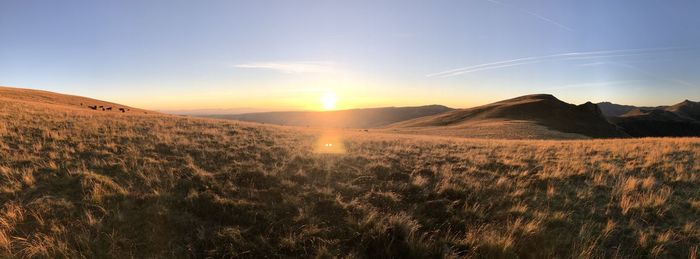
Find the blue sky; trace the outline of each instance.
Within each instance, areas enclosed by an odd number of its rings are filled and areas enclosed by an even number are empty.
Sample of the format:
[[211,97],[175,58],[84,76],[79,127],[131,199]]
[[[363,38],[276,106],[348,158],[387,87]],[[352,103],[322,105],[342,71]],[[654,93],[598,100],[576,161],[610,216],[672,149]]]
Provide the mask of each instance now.
[[672,104],[687,99],[700,100],[700,1],[615,0],[578,1],[566,0],[360,1],[267,1],[263,0],[249,1],[54,1],[0,0],[0,85],[35,88],[94,97],[151,109],[247,108],[276,110],[285,109],[318,109],[320,97],[332,92],[338,98],[338,108],[440,104],[456,107],[468,107],[530,93],[551,93],[568,102],[603,101],[642,105]]

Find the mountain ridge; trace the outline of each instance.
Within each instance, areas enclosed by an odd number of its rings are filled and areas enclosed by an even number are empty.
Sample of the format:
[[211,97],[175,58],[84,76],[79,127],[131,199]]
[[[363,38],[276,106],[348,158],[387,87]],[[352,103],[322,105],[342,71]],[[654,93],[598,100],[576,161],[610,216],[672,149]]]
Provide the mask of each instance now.
[[669,106],[647,107],[641,107],[618,105],[616,107],[606,106],[605,109],[613,109],[614,111],[608,110],[607,114],[610,115],[614,114],[618,111],[620,106],[631,109],[622,114],[614,116],[607,116],[608,120],[620,127],[629,134],[635,137],[677,137],[700,136],[700,103],[691,101],[687,99],[679,103]]
[[627,137],[627,135],[605,120],[599,107],[590,102],[579,105],[575,105],[563,102],[550,94],[533,94],[500,101],[472,108],[456,110],[442,114],[397,123],[389,127],[397,130],[411,128],[451,127],[467,129],[477,127],[483,127],[483,121],[500,121],[507,124],[515,121],[535,124],[533,126],[541,126],[553,131],[582,135],[588,137],[600,138]]

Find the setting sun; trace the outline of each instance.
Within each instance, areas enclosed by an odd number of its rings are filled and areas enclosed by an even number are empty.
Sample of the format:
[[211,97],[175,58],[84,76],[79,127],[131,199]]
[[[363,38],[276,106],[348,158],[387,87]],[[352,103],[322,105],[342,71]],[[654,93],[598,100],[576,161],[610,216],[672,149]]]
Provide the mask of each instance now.
[[320,98],[324,110],[333,110],[336,108],[337,98],[335,94],[335,93],[330,92],[325,94]]

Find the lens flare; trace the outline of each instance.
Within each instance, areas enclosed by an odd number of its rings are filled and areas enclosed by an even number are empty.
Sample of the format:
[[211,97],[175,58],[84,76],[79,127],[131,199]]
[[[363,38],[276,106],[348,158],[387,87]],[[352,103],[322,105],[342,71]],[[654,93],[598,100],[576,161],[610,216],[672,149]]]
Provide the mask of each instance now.
[[314,152],[322,154],[341,154],[345,153],[345,149],[342,140],[341,133],[336,131],[324,131],[319,136],[315,145]]

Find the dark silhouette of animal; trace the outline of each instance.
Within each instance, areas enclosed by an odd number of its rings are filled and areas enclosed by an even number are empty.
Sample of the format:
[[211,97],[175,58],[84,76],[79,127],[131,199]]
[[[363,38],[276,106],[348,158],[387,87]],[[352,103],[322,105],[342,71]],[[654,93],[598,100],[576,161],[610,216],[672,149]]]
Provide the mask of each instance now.
[[105,107],[101,105],[100,107],[99,105],[99,108],[103,108]]
[[95,110],[97,109],[97,106],[93,105],[94,106],[88,106],[90,109]]
[[123,114],[126,110],[123,108],[119,108],[119,112],[120,110]]
[[107,107],[106,110],[111,111],[112,109],[112,107]]
[[102,108],[102,111],[105,111],[105,108]]

